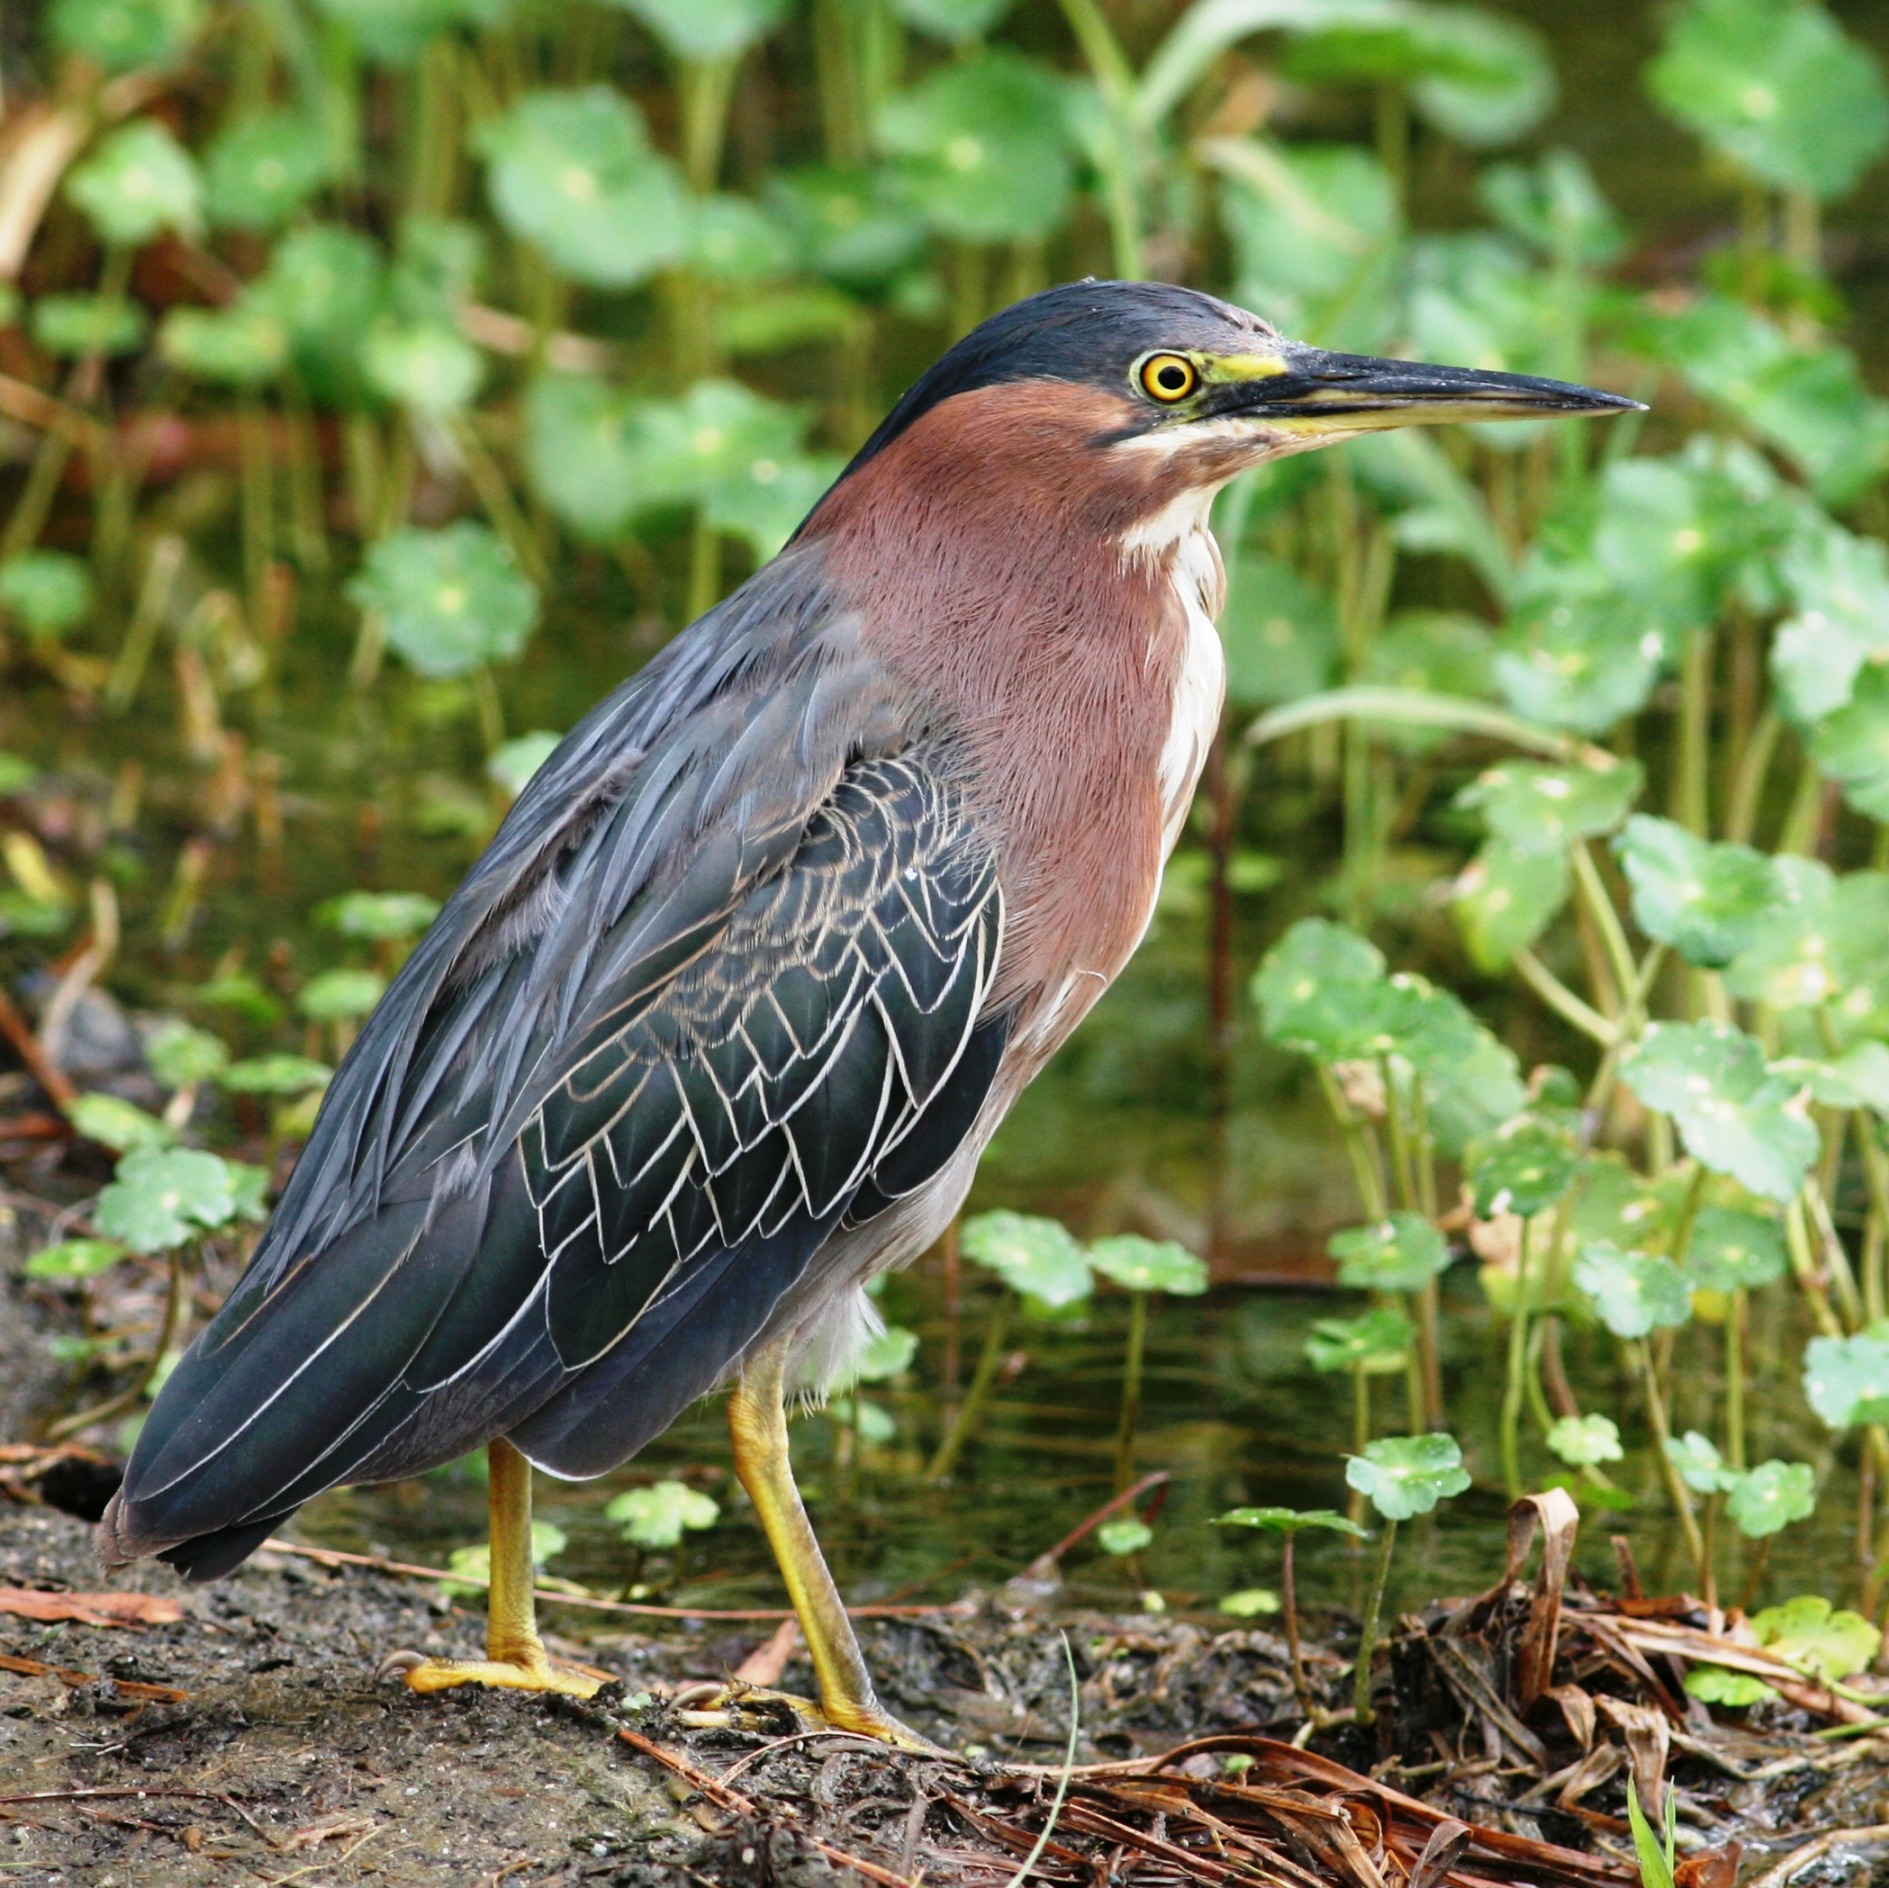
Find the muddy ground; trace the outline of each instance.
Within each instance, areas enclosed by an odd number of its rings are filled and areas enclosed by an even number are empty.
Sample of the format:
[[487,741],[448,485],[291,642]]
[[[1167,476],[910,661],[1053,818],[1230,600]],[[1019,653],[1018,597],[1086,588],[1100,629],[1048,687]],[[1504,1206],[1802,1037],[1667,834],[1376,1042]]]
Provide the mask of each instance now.
[[[1130,1796],[1070,1798],[1042,1881],[1071,1883],[1320,1882],[1343,1888],[1403,1879],[1428,1830],[1447,1816],[1487,1825],[1515,1850],[1477,1865],[1473,1877],[1564,1888],[1631,1888],[1616,1783],[1559,1812],[1526,1768],[1482,1760],[1473,1726],[1462,1733],[1459,1762],[1419,1764],[1326,1741],[1389,1789],[1373,1869],[1284,1841],[1311,1870],[1228,1869],[1212,1857],[1243,1808],[1235,1783],[1298,1756],[1251,1734],[1289,1735],[1296,1722],[1281,1643],[1269,1633],[1197,1622],[1070,1616],[1016,1594],[986,1598],[976,1611],[864,1622],[861,1633],[890,1707],[939,1742],[984,1753],[967,1764],[914,1757],[761,1719],[750,1732],[691,1729],[642,1693],[731,1672],[768,1638],[769,1625],[714,1622],[572,1639],[574,1612],[549,1618],[554,1648],[609,1667],[623,1683],[589,1704],[468,1688],[423,1699],[373,1677],[389,1648],[476,1654],[483,1620],[426,1582],[264,1553],[224,1583],[190,1590],[159,1566],[134,1568],[113,1585],[181,1604],[181,1618],[140,1627],[0,1620],[0,1881],[130,1888],[240,1884],[683,1884],[962,1883],[1004,1888],[1048,1810],[1068,1724],[1067,1629],[1080,1681],[1083,1763],[1144,1757],[1215,1732],[1247,1734],[1243,1759],[1234,1738],[1177,1766],[1193,1798],[1154,1805],[1125,1844]],[[1733,1839],[1746,1842],[1744,1873],[1823,1830],[1889,1821],[1889,1771],[1874,1750],[1781,1726],[1695,1738],[1680,1728],[1670,1754],[1688,1850],[1713,1865],[1690,1888],[1730,1888],[1739,1871]],[[87,1525],[55,1509],[0,1500],[0,1585],[77,1594],[102,1590]],[[1355,1822],[1366,1780],[1309,1754],[1292,1790],[1325,1787]],[[1797,1885],[1861,1881],[1858,1858],[1840,1854]],[[1328,1697],[1341,1661],[1315,1651],[1313,1669]],[[790,1691],[812,1686],[797,1658],[782,1675]]]
[[[727,1675],[770,1634],[769,1626],[704,1626],[659,1638],[610,1632],[563,1649],[621,1674],[625,1689],[590,1706],[469,1688],[424,1699],[373,1679],[377,1661],[392,1647],[477,1654],[482,1614],[450,1605],[430,1584],[262,1554],[226,1582],[191,1590],[159,1566],[127,1570],[112,1585],[181,1601],[181,1621],[134,1628],[0,1619],[0,1648],[17,1659],[64,1668],[67,1678],[0,1672],[0,1879],[119,1888],[258,1880],[334,1883],[820,1882],[836,1876],[818,1853],[711,1806],[615,1735],[625,1724],[720,1771],[765,1737],[681,1730],[659,1709],[637,1709],[636,1695],[650,1687]],[[800,1797],[822,1834],[908,1879],[927,1867],[942,1830],[927,1826],[928,1802],[996,1772],[996,1756],[1041,1763],[1063,1755],[1069,1684],[1058,1632],[1044,1619],[992,1605],[977,1619],[866,1621],[862,1633],[889,1705],[929,1736],[992,1753],[966,1772],[828,1737],[803,1741],[790,1770],[747,1774],[745,1787],[778,1801]],[[1200,1730],[1287,1729],[1291,1700],[1278,1642],[1265,1632],[1094,1620],[1069,1622],[1083,1649],[1087,1761],[1163,1750]],[[0,1504],[0,1585],[100,1591],[88,1527],[55,1509]],[[812,1675],[795,1659],[782,1676],[787,1690],[809,1690]],[[175,1688],[181,1701],[136,1695],[138,1685]]]

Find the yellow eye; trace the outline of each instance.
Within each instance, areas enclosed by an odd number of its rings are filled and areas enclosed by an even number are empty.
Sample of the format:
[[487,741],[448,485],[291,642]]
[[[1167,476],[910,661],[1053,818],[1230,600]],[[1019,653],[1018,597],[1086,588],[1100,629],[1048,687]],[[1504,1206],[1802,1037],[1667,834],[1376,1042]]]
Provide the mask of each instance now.
[[1144,392],[1158,403],[1171,404],[1184,399],[1196,390],[1200,379],[1199,372],[1192,362],[1181,356],[1169,353],[1158,353],[1145,360],[1139,371],[1139,381]]

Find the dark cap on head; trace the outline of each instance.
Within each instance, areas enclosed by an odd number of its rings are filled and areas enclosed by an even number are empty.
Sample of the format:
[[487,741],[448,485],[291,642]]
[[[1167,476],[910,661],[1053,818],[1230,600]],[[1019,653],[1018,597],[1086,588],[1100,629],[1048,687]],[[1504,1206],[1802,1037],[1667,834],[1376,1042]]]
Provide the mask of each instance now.
[[1203,292],[1167,283],[1086,280],[1041,291],[997,313],[963,337],[908,389],[846,469],[856,470],[928,411],[953,396],[987,386],[1033,379],[1055,379],[1121,390],[1136,359],[1156,349],[1197,349],[1212,354],[1277,343],[1276,331],[1251,313]]

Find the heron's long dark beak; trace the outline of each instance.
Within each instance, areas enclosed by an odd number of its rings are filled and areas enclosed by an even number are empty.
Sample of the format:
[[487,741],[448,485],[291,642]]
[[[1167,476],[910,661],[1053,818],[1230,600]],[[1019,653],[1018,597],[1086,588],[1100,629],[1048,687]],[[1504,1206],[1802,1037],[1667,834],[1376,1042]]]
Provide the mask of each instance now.
[[1221,411],[1287,430],[1321,436],[1386,429],[1414,424],[1532,418],[1645,410],[1638,401],[1575,384],[1509,373],[1335,353],[1303,346],[1283,355],[1279,371],[1221,386]]

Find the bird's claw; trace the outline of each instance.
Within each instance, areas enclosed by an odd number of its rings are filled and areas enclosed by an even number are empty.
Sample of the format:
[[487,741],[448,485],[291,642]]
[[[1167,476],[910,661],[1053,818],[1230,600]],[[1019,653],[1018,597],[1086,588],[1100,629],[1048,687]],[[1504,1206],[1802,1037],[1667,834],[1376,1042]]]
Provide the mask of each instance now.
[[389,1653],[377,1667],[376,1682],[401,1681],[412,1691],[426,1694],[468,1684],[557,1694],[589,1699],[605,1685],[615,1681],[615,1675],[597,1668],[544,1658],[513,1660],[462,1660],[434,1658],[408,1648]]
[[823,1705],[798,1695],[736,1683],[704,1684],[681,1688],[668,1700],[678,1721],[689,1728],[744,1730],[769,1735],[832,1731],[867,1737],[907,1752],[943,1759],[951,1754],[897,1720],[872,1701]]

